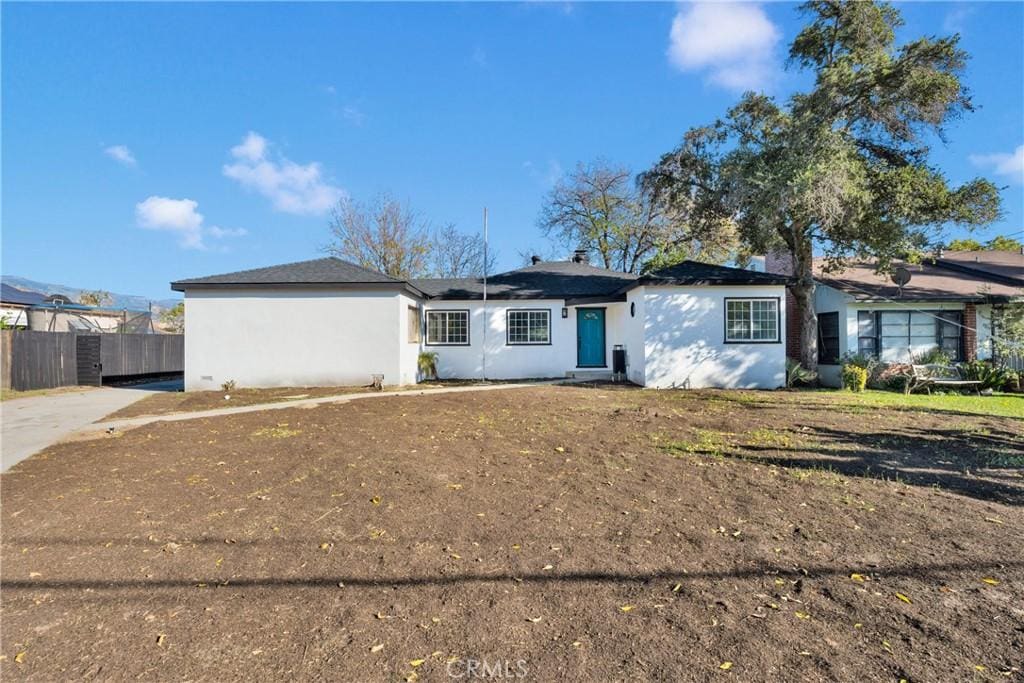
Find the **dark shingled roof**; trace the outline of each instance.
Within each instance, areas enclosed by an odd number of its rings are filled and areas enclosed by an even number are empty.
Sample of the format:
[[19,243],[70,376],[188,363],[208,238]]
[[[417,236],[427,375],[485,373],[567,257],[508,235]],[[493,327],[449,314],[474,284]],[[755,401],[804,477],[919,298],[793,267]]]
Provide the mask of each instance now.
[[945,252],[935,260],[935,264],[946,269],[973,274],[980,274],[1002,284],[1024,286],[1024,253],[1017,251],[984,250],[971,252],[965,251]]
[[16,305],[31,306],[42,304],[46,299],[45,295],[35,292],[22,290],[6,284],[0,284],[0,301],[7,303]]
[[[487,295],[489,299],[567,299],[611,296],[636,280],[635,275],[570,261],[543,262],[520,269],[491,276],[487,278]],[[480,299],[483,294],[483,278],[443,279],[411,279],[410,284],[432,298],[455,300]]]
[[637,281],[636,285],[784,285],[790,283],[790,278],[780,275],[709,264],[688,260],[641,276]]
[[399,280],[335,257],[328,257],[318,259],[247,270],[224,274],[181,280],[171,283],[172,290],[183,291],[188,287],[239,285],[248,286],[271,285],[345,284],[404,285],[403,281]]
[[[637,285],[674,285],[787,284],[787,277],[688,261],[639,277],[633,274],[606,269],[572,261],[550,261],[491,276],[487,280],[487,295],[489,299],[530,299],[609,300],[624,297],[626,291]],[[452,300],[472,300],[483,299],[483,278],[442,279],[438,278],[413,279],[405,282],[333,257],[173,282],[172,288],[179,291],[195,288],[240,286],[247,287],[292,285],[381,285],[407,288],[414,293],[437,299]]]
[[[1019,280],[1020,284],[1007,284],[1013,277],[988,274],[979,269],[951,269],[941,261],[933,262],[926,261],[919,264],[898,263],[894,265],[906,268],[911,275],[911,281],[901,288],[894,283],[889,275],[877,273],[874,264],[864,263],[852,264],[837,272],[827,273],[821,270],[821,262],[816,262],[816,279],[821,283],[843,291],[862,301],[897,299],[905,301],[930,301],[983,302],[987,300],[1005,300],[1024,297],[1024,279]],[[1024,276],[1020,268],[1017,273]]]

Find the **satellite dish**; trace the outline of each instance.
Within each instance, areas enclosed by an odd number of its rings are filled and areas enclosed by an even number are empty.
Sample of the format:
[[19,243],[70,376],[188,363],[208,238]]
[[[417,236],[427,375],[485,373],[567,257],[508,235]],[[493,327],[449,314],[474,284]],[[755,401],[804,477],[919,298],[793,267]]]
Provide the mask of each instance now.
[[912,276],[911,272],[906,267],[898,267],[893,272],[890,279],[901,289],[911,280]]

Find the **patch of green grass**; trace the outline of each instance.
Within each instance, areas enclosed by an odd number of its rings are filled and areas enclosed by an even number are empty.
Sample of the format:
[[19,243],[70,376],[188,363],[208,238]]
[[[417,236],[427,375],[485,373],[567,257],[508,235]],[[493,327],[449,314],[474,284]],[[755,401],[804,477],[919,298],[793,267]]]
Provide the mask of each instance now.
[[714,457],[722,457],[729,444],[729,438],[734,434],[712,430],[695,428],[691,430],[694,435],[694,440],[680,440],[670,441],[661,445],[661,448],[674,454],[702,454]]
[[763,428],[758,428],[748,433],[745,443],[748,446],[789,449],[796,445],[796,441],[791,434],[786,431]]
[[991,431],[989,428],[968,423],[956,423],[950,425],[949,429],[952,431],[958,431],[963,432],[964,436],[991,436]]
[[840,406],[852,408],[892,408],[902,410],[941,411],[957,412],[999,417],[1024,418],[1024,395],[997,393],[991,396],[947,394],[941,395],[916,394],[906,395],[901,393],[875,390],[869,390],[862,393],[856,393],[840,390],[816,390],[812,392],[816,397],[823,397]]
[[263,438],[287,438],[295,436],[299,434],[301,430],[293,429],[289,429],[287,423],[283,423],[273,427],[268,427],[262,428],[253,432],[252,436]]
[[997,468],[1024,468],[1024,455],[1003,453],[989,457],[986,462],[986,466]]

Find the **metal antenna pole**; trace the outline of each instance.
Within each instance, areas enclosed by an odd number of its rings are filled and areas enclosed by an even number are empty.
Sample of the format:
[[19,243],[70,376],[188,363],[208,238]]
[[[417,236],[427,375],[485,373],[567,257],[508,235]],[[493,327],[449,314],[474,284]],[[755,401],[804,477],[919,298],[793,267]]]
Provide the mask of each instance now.
[[484,237],[483,254],[483,312],[484,326],[482,340],[482,379],[486,382],[487,333],[489,325],[489,320],[487,306],[487,274],[488,266],[487,262],[488,258],[488,211],[486,206],[483,210],[483,233]]

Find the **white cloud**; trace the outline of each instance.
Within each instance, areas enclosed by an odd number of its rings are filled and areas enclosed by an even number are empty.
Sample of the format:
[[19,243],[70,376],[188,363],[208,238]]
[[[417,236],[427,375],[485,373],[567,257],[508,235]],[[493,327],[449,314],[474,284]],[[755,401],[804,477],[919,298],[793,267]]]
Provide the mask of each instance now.
[[543,169],[539,167],[531,161],[525,161],[522,165],[530,177],[547,187],[553,187],[560,180],[564,174],[564,170],[559,162],[554,159],[549,159]]
[[322,215],[346,195],[342,189],[331,184],[323,178],[321,167],[317,162],[301,165],[282,157],[275,159],[269,158],[268,141],[257,133],[249,132],[241,144],[232,148],[231,153],[235,159],[234,163],[224,165],[222,174],[237,181],[244,187],[258,192],[272,201],[275,209],[284,212],[303,215]]
[[975,7],[957,3],[947,14],[943,21],[943,28],[946,33],[963,33],[968,19],[975,13]]
[[125,166],[134,167],[137,165],[137,161],[130,149],[124,145],[115,145],[104,148],[104,153]]
[[185,248],[203,249],[204,245],[202,239],[202,225],[204,218],[197,210],[199,204],[192,199],[173,199],[157,196],[151,196],[136,205],[136,219],[139,226],[148,229],[169,231],[175,233],[179,236],[181,246]]
[[487,53],[481,46],[475,46],[471,56],[471,61],[480,68],[484,69],[488,68],[489,64]]
[[1020,145],[1011,153],[998,153],[978,155],[970,155],[969,160],[976,166],[990,169],[997,175],[1005,177],[1014,182],[1024,184],[1024,145]]
[[211,226],[206,229],[206,233],[212,237],[216,238],[235,237],[239,237],[247,235],[249,233],[243,228],[223,228],[216,226]]
[[231,153],[234,157],[252,162],[260,161],[266,155],[267,140],[254,132],[249,132],[242,143],[232,148]]
[[780,31],[770,20],[759,5],[734,2],[693,3],[681,7],[672,22],[668,55],[670,63],[682,71],[706,71],[711,82],[733,90],[741,90],[762,88],[774,81],[779,69],[774,49],[781,36]]
[[341,114],[344,119],[357,126],[361,126],[367,118],[365,113],[357,106],[353,104],[349,104],[344,106],[341,110]]
[[151,196],[135,206],[137,224],[144,229],[167,231],[178,235],[180,247],[191,249],[206,249],[207,245],[204,241],[205,236],[217,239],[242,236],[248,233],[242,228],[228,229],[215,226],[203,227],[204,216],[198,212],[198,202],[190,199],[174,199],[157,196]]

